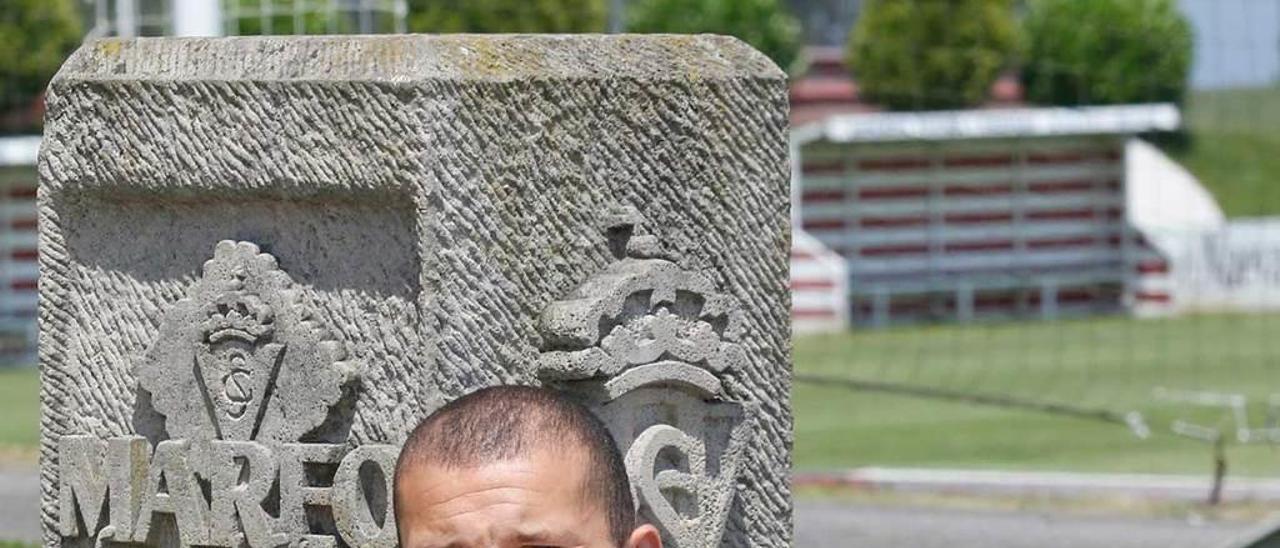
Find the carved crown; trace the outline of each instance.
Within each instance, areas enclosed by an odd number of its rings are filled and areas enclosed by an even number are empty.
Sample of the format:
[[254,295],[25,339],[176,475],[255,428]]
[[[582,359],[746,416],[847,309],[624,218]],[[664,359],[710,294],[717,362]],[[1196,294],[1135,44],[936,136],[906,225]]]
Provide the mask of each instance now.
[[708,396],[720,394],[720,382],[715,376],[743,358],[743,349],[735,342],[743,321],[736,299],[718,292],[713,282],[700,273],[681,268],[651,235],[638,233],[642,226],[639,214],[629,209],[614,213],[606,228],[619,259],[591,278],[566,297],[547,306],[539,321],[545,344],[538,366],[539,376],[545,381],[583,380],[595,377],[610,378],[612,397],[622,394],[622,388],[636,388],[645,376],[651,376],[655,369],[644,366],[661,363],[668,381],[684,382]]
[[204,307],[206,319],[201,325],[204,340],[212,344],[216,344],[229,340],[239,340],[249,344],[255,344],[262,340],[270,338],[274,330],[274,314],[271,308],[258,296],[243,290],[243,279],[238,277],[231,283],[229,291],[218,296]]
[[608,425],[617,445],[624,450],[626,466],[640,513],[659,528],[667,545],[677,548],[708,548],[720,545],[733,501],[743,453],[751,435],[750,420],[756,405],[729,399],[720,376],[746,361],[745,351],[737,342],[744,319],[735,298],[721,293],[706,275],[680,267],[674,254],[664,249],[655,235],[644,233],[643,219],[632,209],[613,211],[605,226],[616,260],[565,297],[547,306],[539,321],[545,344],[536,368],[540,379],[583,398]]

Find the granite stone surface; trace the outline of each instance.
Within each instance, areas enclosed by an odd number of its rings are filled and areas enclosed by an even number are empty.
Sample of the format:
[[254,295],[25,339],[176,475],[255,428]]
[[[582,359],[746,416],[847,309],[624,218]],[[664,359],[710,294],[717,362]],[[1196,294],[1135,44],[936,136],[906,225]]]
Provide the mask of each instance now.
[[42,509],[46,547],[133,543],[163,546],[395,546],[386,481],[398,446],[420,418],[450,399],[485,386],[512,383],[549,385],[583,399],[605,418],[623,448],[642,516],[657,523],[671,546],[789,546],[791,538],[790,455],[791,445],[788,244],[787,94],[785,76],[762,55],[734,39],[715,36],[413,36],[99,40],[87,43],[68,60],[51,85],[40,162],[40,360],[42,368]]

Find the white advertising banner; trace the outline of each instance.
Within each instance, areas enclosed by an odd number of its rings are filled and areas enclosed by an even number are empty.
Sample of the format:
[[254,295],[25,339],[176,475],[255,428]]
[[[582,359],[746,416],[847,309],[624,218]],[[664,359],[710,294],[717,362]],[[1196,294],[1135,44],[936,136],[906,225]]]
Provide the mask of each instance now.
[[1256,311],[1280,309],[1280,217],[1234,221],[1217,228],[1197,230],[1148,230],[1145,235],[1157,249],[1167,257],[1170,267],[1168,283],[1173,295],[1173,306],[1179,311]]

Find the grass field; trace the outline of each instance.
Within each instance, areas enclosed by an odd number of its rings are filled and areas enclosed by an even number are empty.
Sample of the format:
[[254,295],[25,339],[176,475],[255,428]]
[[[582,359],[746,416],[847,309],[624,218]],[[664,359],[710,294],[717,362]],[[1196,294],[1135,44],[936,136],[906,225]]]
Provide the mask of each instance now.
[[[1153,387],[1232,391],[1258,399],[1280,389],[1280,316],[1202,316],[1177,319],[1137,321],[1121,318],[960,326],[917,327],[801,338],[795,344],[796,371],[994,394],[1006,394],[1116,410],[1139,410],[1147,414],[1156,435],[1140,441],[1121,425],[1030,412],[801,384],[794,391],[796,427],[795,462],[801,470],[869,465],[1039,469],[1117,472],[1207,473],[1211,457],[1206,445],[1169,434],[1169,420],[1181,415],[1211,424],[1223,414],[1156,402],[1152,396]],[[0,455],[7,449],[31,452],[37,442],[37,373],[32,369],[0,370]],[[1280,450],[1262,444],[1230,448],[1231,474],[1264,476],[1280,474]],[[1261,407],[1254,407],[1254,423],[1260,423]]]
[[39,383],[37,371],[33,368],[0,369],[0,455],[18,453],[30,453],[38,443],[38,426],[39,416],[38,399]]
[[1200,92],[1192,94],[1184,108],[1185,122],[1192,135],[1190,146],[1182,150],[1170,150],[1173,157],[1194,173],[1213,194],[1229,217],[1273,215],[1280,213],[1280,88]]
[[[1157,402],[1152,393],[1155,387],[1233,392],[1250,396],[1253,426],[1261,424],[1265,397],[1280,390],[1280,316],[1205,316],[1140,322],[1120,318],[1048,323],[922,327],[805,338],[796,341],[795,370],[802,372],[1054,401],[1088,407],[1143,411],[1156,433],[1151,439],[1139,440],[1122,426],[1013,410],[850,390],[831,386],[796,384],[796,466],[809,469],[866,465],[1004,467],[1123,472],[1206,472],[1212,460],[1206,444],[1170,435],[1170,421],[1183,416],[1211,425],[1223,417],[1220,411]],[[1192,93],[1183,112],[1192,138],[1185,147],[1170,147],[1169,152],[1203,182],[1231,218],[1280,214],[1280,87]],[[1256,445],[1229,449],[1232,474],[1275,475],[1280,471],[1280,448]]]
[[[1263,402],[1272,391],[1280,392],[1280,316],[1203,316],[1177,319],[1137,321],[1121,318],[1014,324],[924,327],[801,338],[795,344],[796,371],[993,394],[1007,394],[1090,407],[1144,412],[1155,434],[1142,441],[1121,425],[1024,411],[803,384],[795,387],[796,438],[795,459],[798,469],[816,469],[870,465],[1045,469],[1112,472],[1199,473],[1212,469],[1208,445],[1170,434],[1171,419],[1183,417],[1207,424],[1218,424],[1223,412],[1157,401],[1151,393],[1155,387],[1235,392],[1251,396],[1254,428],[1262,424]],[[1263,444],[1230,448],[1231,474],[1274,475],[1280,471],[1280,450]]]

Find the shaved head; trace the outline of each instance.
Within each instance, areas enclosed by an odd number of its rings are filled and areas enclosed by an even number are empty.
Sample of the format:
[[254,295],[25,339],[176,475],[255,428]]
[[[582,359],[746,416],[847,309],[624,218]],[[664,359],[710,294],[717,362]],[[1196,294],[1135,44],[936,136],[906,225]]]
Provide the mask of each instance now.
[[[401,518],[414,495],[404,493],[403,483],[406,477],[420,470],[471,470],[500,463],[532,459],[539,455],[556,455],[565,464],[581,462],[585,465],[579,487],[581,499],[603,513],[613,545],[624,546],[635,525],[635,511],[622,458],[606,427],[589,409],[551,390],[518,386],[500,386],[480,390],[449,403],[425,419],[415,428],[402,449],[395,471],[395,496],[397,519]],[[564,478],[576,477],[566,471]]]

